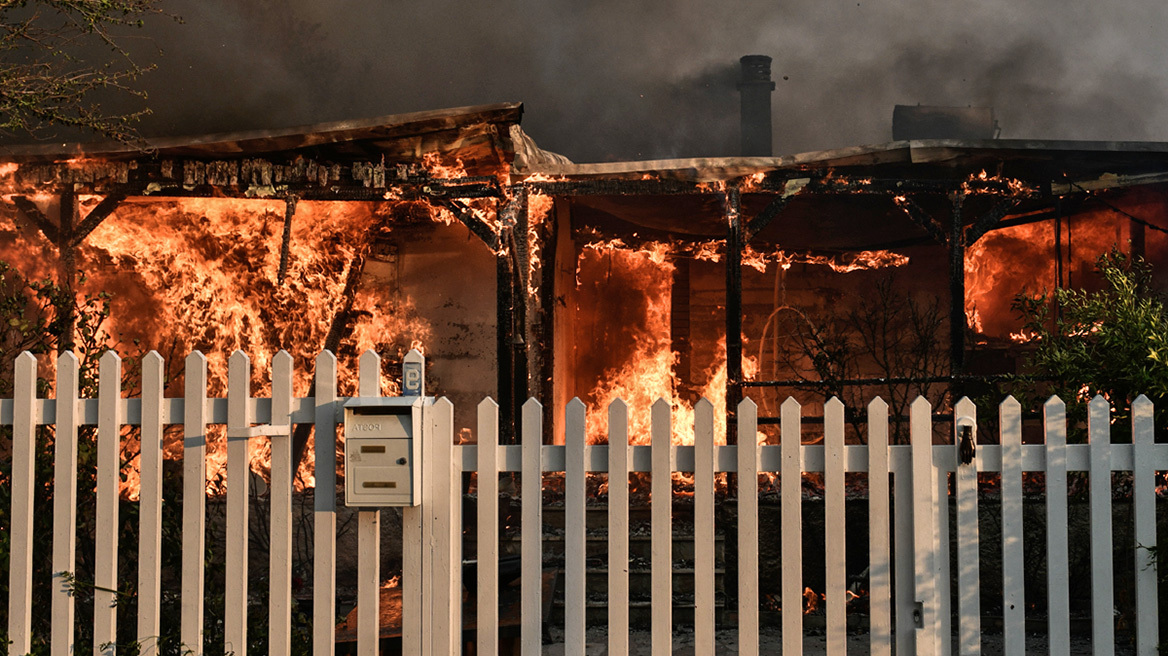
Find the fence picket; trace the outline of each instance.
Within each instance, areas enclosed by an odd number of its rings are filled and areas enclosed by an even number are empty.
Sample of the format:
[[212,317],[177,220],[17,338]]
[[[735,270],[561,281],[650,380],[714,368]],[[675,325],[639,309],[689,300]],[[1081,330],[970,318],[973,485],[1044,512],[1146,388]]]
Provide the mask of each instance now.
[[1022,653],[1025,649],[1025,620],[1024,575],[1021,454],[1021,404],[1010,395],[1000,405],[1000,418],[1002,451],[1001,502],[1003,582],[1004,645],[1006,653]]
[[56,384],[56,429],[54,438],[52,591],[51,596],[52,624],[50,653],[54,656],[71,656],[74,652],[74,598],[72,577],[75,571],[75,555],[77,512],[77,487],[78,397],[79,361],[71,351],[58,356]]
[[[461,507],[461,470],[457,467],[453,453],[453,404],[444,397],[435,402],[429,410],[432,430],[431,438],[432,498],[427,501],[433,520],[433,596],[431,605],[433,633],[430,641],[432,654],[455,654],[460,647],[462,634],[461,619],[462,594],[461,575],[461,557],[455,552],[455,543],[461,541],[461,525],[455,522],[455,507]],[[524,440],[528,438],[528,426],[529,402],[524,408]],[[525,534],[524,548],[528,547]],[[524,586],[530,577],[524,577]],[[525,604],[524,617],[528,616]]]
[[11,642],[9,649],[11,654],[27,654],[31,652],[31,608],[33,557],[33,544],[36,435],[35,419],[37,359],[26,350],[17,356],[14,365],[11,502],[10,550],[9,569],[8,638]]
[[714,461],[713,404],[708,400],[702,397],[694,406],[694,600],[694,641],[695,654],[713,654],[715,642],[715,573],[714,541],[715,537],[714,512]]
[[608,431],[609,456],[608,465],[608,545],[609,551],[608,574],[608,655],[613,656],[627,656],[629,649],[628,633],[629,629],[629,506],[628,409],[623,400],[617,399],[609,404]]
[[793,398],[789,397],[781,406],[781,479],[780,483],[782,536],[782,576],[781,589],[783,654],[790,655],[803,653],[802,598],[803,587],[802,576],[802,482],[801,405]]
[[272,358],[272,404],[270,424],[274,426],[288,426],[288,432],[270,435],[271,464],[270,487],[269,611],[269,655],[274,656],[288,656],[291,652],[291,597],[293,464],[291,460],[291,430],[293,358],[287,351],[281,350]]
[[651,645],[653,655],[659,656],[671,653],[672,649],[672,469],[670,454],[671,448],[671,409],[669,403],[663,399],[658,399],[651,407],[651,593]]
[[183,525],[181,624],[180,637],[185,649],[191,650],[191,656],[202,656],[205,648],[203,627],[205,586],[204,581],[206,475],[207,406],[207,360],[200,352],[194,351],[186,357],[184,379],[183,478]]
[[1046,501],[1048,598],[1048,632],[1051,655],[1070,654],[1069,563],[1068,536],[1066,418],[1065,405],[1059,397],[1053,395],[1044,405],[1044,424],[1046,461],[1045,483]]
[[1089,506],[1091,530],[1092,632],[1092,641],[1096,656],[1110,656],[1114,654],[1114,609],[1111,507],[1110,405],[1102,396],[1097,396],[1090,401],[1088,408],[1088,425],[1090,457],[1090,477]]
[[891,571],[889,494],[888,429],[888,404],[878,397],[868,404],[868,481],[869,503],[869,577],[870,653],[874,656],[890,656],[892,644],[891,603]]
[[583,654],[585,649],[586,601],[586,531],[584,446],[585,442],[585,406],[577,397],[568,402],[565,412],[565,430],[564,507],[565,541],[564,551],[565,585],[564,610],[565,654]]
[[138,613],[137,634],[141,656],[152,656],[158,653],[158,640],[160,635],[161,583],[162,478],[164,366],[162,356],[151,350],[142,360],[142,411],[140,435],[139,544],[138,577]]
[[1132,404],[1134,464],[1133,483],[1133,502],[1135,549],[1135,572],[1136,606],[1134,617],[1136,624],[1136,655],[1141,656],[1156,654],[1159,633],[1158,620],[1157,573],[1154,561],[1149,554],[1155,553],[1157,545],[1155,469],[1152,464],[1152,447],[1154,443],[1154,419],[1152,403],[1146,396],[1140,395]]
[[[542,448],[543,443],[542,426],[542,407],[536,399],[529,399],[522,407],[522,431],[523,471],[521,475],[522,494],[521,545],[521,570],[526,573],[542,572],[542,507],[543,503]],[[523,654],[539,654],[542,643],[542,576],[527,575],[521,578],[521,599],[522,615],[525,619],[521,627],[521,649]]]
[[738,640],[740,656],[758,656],[759,650],[758,483],[757,408],[753,400],[748,398],[739,403],[737,410],[739,445],[737,449],[738,547]]
[[914,536],[913,508],[913,484],[911,467],[901,467],[896,469],[893,477],[894,529],[895,625],[895,642],[897,656],[911,656],[916,653],[916,637],[913,619],[914,605],[914,573],[915,557],[913,540]]
[[[357,605],[357,656],[375,656],[379,653],[380,621],[380,590],[381,584],[380,561],[380,510],[360,509],[358,513],[358,582]],[[381,397],[381,360],[378,354],[370,348],[359,357],[358,392],[362,397]]]
[[226,583],[224,629],[225,651],[234,652],[235,656],[246,656],[247,646],[248,547],[249,543],[248,519],[249,511],[250,443],[245,430],[233,435],[231,428],[243,429],[252,425],[251,406],[248,402],[250,386],[250,360],[246,354],[237,350],[229,357],[228,387],[227,484],[225,567]]
[[935,472],[932,461],[932,438],[931,405],[924,397],[918,397],[910,406],[910,438],[912,446],[913,523],[914,565],[914,600],[920,607],[920,624],[916,630],[916,649],[918,654],[935,654],[938,650],[938,613],[935,574],[935,548],[936,541],[934,511],[936,485],[934,479]]
[[337,361],[332,353],[326,350],[316,357],[314,377],[314,424],[313,558],[313,656],[333,656],[335,652],[336,581],[336,402]]
[[[400,582],[402,614],[402,648],[404,653],[421,653],[425,634],[429,635],[429,617],[424,617],[422,579],[431,570],[430,561],[431,553],[423,549],[423,509],[419,506],[406,506],[401,509],[402,535],[402,574]],[[425,395],[424,358],[419,350],[411,349],[402,359],[403,378],[400,382],[403,395]],[[422,462],[414,463],[417,475],[422,475],[429,457],[427,450],[428,442],[424,441],[420,444]],[[410,369],[421,373],[416,391],[410,390],[405,377]],[[428,483],[423,475],[420,487],[424,490]]]
[[[957,466],[955,475],[957,547],[958,615],[958,653],[962,656],[978,656],[981,652],[980,567],[978,518],[978,462],[975,449],[973,459],[968,463],[961,463],[962,441],[968,439],[971,447],[976,448],[976,407],[970,399],[964,397],[955,405],[954,442]],[[970,431],[967,439],[962,432],[963,426],[967,426]]]
[[94,654],[113,656],[117,639],[116,624],[118,579],[117,579],[119,508],[121,407],[122,360],[114,351],[110,350],[101,357],[99,375],[99,411],[97,445],[97,470],[95,482],[95,526],[99,528],[99,536],[95,541],[94,590]]
[[1114,610],[1111,505],[1110,405],[1102,396],[1097,396],[1090,401],[1088,409],[1088,426],[1090,454],[1090,481],[1089,500],[1091,532],[1092,630],[1092,641],[1096,656],[1114,656]]
[[846,534],[844,455],[844,405],[838,398],[832,397],[824,406],[824,453],[825,555],[825,606],[827,627],[826,646],[828,654],[842,654],[846,652],[847,631],[846,600]]
[[498,432],[498,404],[488,397],[479,404],[477,420],[477,536],[476,540],[477,580],[476,622],[477,630],[477,649],[486,654],[498,653],[498,480],[497,449],[499,441]]

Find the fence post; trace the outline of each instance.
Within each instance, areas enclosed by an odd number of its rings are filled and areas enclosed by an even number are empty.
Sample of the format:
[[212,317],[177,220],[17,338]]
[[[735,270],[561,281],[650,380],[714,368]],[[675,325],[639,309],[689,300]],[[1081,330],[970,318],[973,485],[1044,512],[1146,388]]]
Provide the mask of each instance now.
[[976,656],[981,653],[979,538],[978,523],[979,518],[977,473],[979,464],[976,455],[977,433],[976,405],[964,396],[955,406],[954,439],[956,468],[955,477],[957,538],[958,609],[958,653],[962,656]]
[[1069,564],[1068,539],[1066,418],[1065,405],[1059,397],[1053,395],[1044,405],[1046,519],[1047,523],[1048,631],[1052,654],[1070,652]]
[[[403,568],[401,581],[402,601],[402,639],[403,653],[421,653],[423,648],[423,624],[429,622],[423,601],[425,594],[423,586],[430,576],[430,555],[423,552],[423,506],[402,507],[402,558]],[[417,349],[412,349],[403,357],[401,389],[403,396],[424,397],[424,358]],[[429,442],[423,428],[423,435],[414,437],[421,440],[420,456],[422,461],[414,464],[414,475],[422,477],[422,490],[426,489],[427,481],[424,475],[429,454]],[[423,492],[422,505],[429,502]]]
[[[609,525],[608,538],[609,554],[608,597],[609,601],[608,616],[609,623],[608,652],[609,656],[627,656],[629,649],[628,629],[629,625],[628,600],[629,594],[629,475],[628,408],[624,401],[618,398],[610,403],[608,410],[608,453]],[[538,642],[534,642],[531,653],[539,652]],[[527,463],[525,462],[524,482],[527,480]],[[525,566],[524,571],[529,572],[535,570]],[[532,622],[537,628],[540,623]],[[538,544],[538,532],[535,538]]]
[[121,399],[122,361],[116,352],[109,350],[101,357],[99,381],[99,413],[98,422],[95,524],[96,530],[94,584],[94,635],[95,651],[110,656],[114,656],[117,637],[116,627],[118,578],[117,573],[119,530],[120,434],[123,421]]
[[[281,349],[272,359],[272,401],[270,422],[271,428],[270,443],[271,461],[269,567],[269,656],[285,656],[291,653],[291,628],[292,501],[293,479],[295,472],[292,456],[291,436],[293,428],[291,419],[292,401],[293,357],[286,351]],[[288,428],[286,432],[274,430],[278,426]]]
[[479,403],[477,421],[477,522],[476,555],[477,590],[476,605],[477,651],[486,654],[494,654],[498,652],[498,498],[498,474],[497,457],[499,437],[499,405],[488,397]]
[[52,615],[51,656],[72,656],[74,651],[74,584],[71,578],[75,570],[76,520],[77,516],[77,481],[78,397],[79,363],[73,352],[66,352],[58,357],[56,385],[56,430],[54,440],[53,505],[53,537],[51,609]]
[[891,562],[889,526],[889,469],[888,404],[878,396],[868,404],[868,410],[869,557],[870,641],[870,653],[874,656],[890,656],[892,640],[891,601]]
[[1152,402],[1145,395],[1140,395],[1132,404],[1134,473],[1133,478],[1133,511],[1135,523],[1134,529],[1136,545],[1135,551],[1137,656],[1156,655],[1159,630],[1158,623],[1157,572],[1156,564],[1150,556],[1157,547],[1156,496],[1155,471],[1152,458],[1152,449],[1154,442],[1154,418]]
[[916,621],[916,654],[936,654],[938,649],[938,637],[937,624],[939,620],[936,595],[935,547],[936,543],[934,466],[932,460],[932,437],[931,406],[924,397],[919,397],[911,404],[910,417],[910,437],[912,450],[913,518],[914,567],[914,597],[917,607],[914,617]]
[[36,436],[35,416],[37,359],[26,350],[17,356],[14,366],[14,397],[11,496],[11,538],[9,570],[9,598],[8,637],[12,642],[9,648],[11,654],[28,654],[31,650],[31,613],[34,504]]
[[[380,510],[363,508],[358,510],[358,553],[357,648],[358,656],[375,656],[379,653],[380,615]],[[364,352],[359,359],[359,397],[381,397],[380,358],[376,352],[370,349]],[[403,621],[405,611],[403,594]]]
[[783,654],[799,654],[803,652],[802,599],[802,482],[801,405],[793,398],[789,397],[781,406],[781,478],[780,482],[782,538],[781,552],[783,560],[781,590]]
[[1021,428],[1021,405],[1014,397],[1009,396],[1000,404],[1001,448],[1001,497],[1004,646],[1005,653],[1021,653],[1025,651],[1025,614],[1023,532]]
[[207,360],[200,352],[194,351],[186,357],[184,378],[183,519],[182,533],[183,537],[181,597],[181,640],[184,649],[191,650],[191,656],[204,656],[204,580],[207,416]]
[[315,358],[315,427],[314,489],[313,582],[313,656],[331,656],[335,653],[336,583],[336,394],[337,360],[330,351],[324,350]]
[[250,439],[246,430],[241,430],[233,436],[232,428],[245,429],[251,426],[253,419],[249,403],[251,370],[249,357],[238,349],[229,357],[228,390],[227,482],[227,521],[225,553],[225,566],[226,584],[224,630],[225,652],[234,652],[234,656],[246,656],[247,646],[249,511]]
[[1092,633],[1092,641],[1096,655],[1107,656],[1114,654],[1114,615],[1112,507],[1110,424],[1110,404],[1100,394],[1089,402],[1088,413],[1089,453],[1090,467],[1089,509],[1091,530]]
[[164,365],[162,357],[155,351],[150,351],[142,360],[142,409],[140,439],[139,541],[138,584],[138,615],[137,634],[141,656],[152,656],[158,653],[158,641],[161,630],[160,612],[161,594],[162,470],[164,379]]

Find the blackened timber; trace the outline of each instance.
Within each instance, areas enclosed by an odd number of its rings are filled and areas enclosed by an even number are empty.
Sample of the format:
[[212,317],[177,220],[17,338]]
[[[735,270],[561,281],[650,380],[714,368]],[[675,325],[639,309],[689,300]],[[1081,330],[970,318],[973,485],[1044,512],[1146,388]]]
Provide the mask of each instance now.
[[285,198],[285,217],[283,231],[280,260],[277,278],[277,285],[282,285],[288,268],[290,253],[290,245],[292,230],[292,222],[296,211],[298,198],[294,195],[290,195]]
[[743,243],[740,219],[740,191],[737,186],[729,185],[725,193],[725,214],[728,228],[726,254],[726,342],[727,376],[726,391],[727,445],[737,444],[736,421],[736,411],[742,392],[742,275],[741,266]]
[[[497,389],[500,414],[499,419],[499,428],[503,435],[514,435],[514,380],[515,376],[513,339],[514,315],[511,258],[508,254],[496,251],[496,294],[497,298],[496,321],[497,355]],[[505,227],[503,232],[511,232],[511,227]]]
[[69,352],[74,349],[77,317],[75,293],[77,272],[76,259],[76,247],[73,237],[75,227],[79,223],[80,201],[78,194],[68,190],[59,196],[59,216],[58,245],[60,261],[60,283],[63,300],[62,307],[57,308],[62,314],[59,331],[58,354]]
[[108,194],[98,203],[76,227],[72,235],[72,244],[78,245],[111,214],[125,198],[124,194]]
[[[512,428],[508,443],[518,445],[517,418],[522,417],[522,405],[528,397],[533,396],[536,388],[531,369],[528,345],[533,336],[529,334],[528,310],[530,299],[527,292],[530,273],[528,234],[529,226],[527,191],[521,187],[513,189],[511,199],[507,204],[507,221],[515,226],[510,232],[510,248],[507,249],[511,258],[511,290],[513,313],[512,341],[514,369],[511,418]],[[534,358],[538,365],[539,358],[537,353]]]
[[964,247],[970,247],[985,234],[999,224],[1004,217],[1019,206],[1021,199],[1008,199],[997,204],[966,229],[964,239]]
[[47,239],[55,244],[60,242],[59,232],[56,225],[53,224],[37,206],[35,203],[24,196],[13,196],[12,200],[17,209],[42,232]]
[[[926,231],[933,240],[941,244],[947,243],[948,237],[940,223],[923,209],[911,198],[899,196],[895,202],[908,216],[913,222]],[[960,229],[956,233],[960,240]]]
[[586,195],[608,195],[613,196],[703,194],[714,194],[715,190],[704,184],[688,181],[650,178],[652,179],[622,180],[604,179],[560,181],[542,181],[525,183],[530,189],[539,193],[555,196]]
[[[338,305],[338,309],[332,318],[322,348],[336,353],[344,336],[350,331],[353,315],[353,307],[366,261],[368,250],[368,243],[358,250],[350,261],[344,287]],[[313,428],[313,424],[297,424],[292,441],[292,466],[297,469],[302,458],[310,435]],[[315,393],[316,387],[315,373],[310,389]]]
[[768,225],[772,222],[785,207],[793,195],[779,196],[770,201],[766,207],[753,219],[749,223],[745,232],[744,243],[749,241]]
[[950,346],[951,374],[959,375],[964,374],[966,317],[965,310],[965,245],[962,236],[962,211],[966,195],[959,193],[952,197],[952,216],[951,233],[949,241],[950,269]]
[[430,202],[449,209],[460,222],[464,224],[471,232],[477,236],[493,251],[498,251],[500,247],[500,235],[482,220],[478,218],[472,210],[466,205],[454,200],[440,200],[436,199]]

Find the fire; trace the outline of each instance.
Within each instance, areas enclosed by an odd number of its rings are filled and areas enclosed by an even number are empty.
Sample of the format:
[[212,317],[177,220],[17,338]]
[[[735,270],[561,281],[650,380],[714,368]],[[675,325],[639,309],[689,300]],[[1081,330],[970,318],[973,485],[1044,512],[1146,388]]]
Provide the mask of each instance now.
[[546,234],[545,226],[549,215],[554,206],[554,198],[545,194],[531,192],[528,196],[528,230],[526,235],[528,251],[528,279],[527,286],[528,294],[533,297],[538,295],[539,284],[538,277],[542,270],[541,249],[542,240],[540,234]]
[[[78,247],[78,268],[84,273],[77,294],[112,290],[111,315],[104,326],[112,337],[111,346],[130,356],[136,350],[157,349],[167,361],[167,380],[180,381],[184,355],[197,348],[208,357],[209,396],[224,396],[228,355],[240,348],[252,358],[251,394],[257,398],[269,394],[271,356],[282,348],[295,357],[294,395],[309,396],[314,357],[325,346],[337,353],[343,370],[356,371],[356,356],[369,347],[395,356],[422,345],[430,336],[430,324],[417,313],[411,299],[380,284],[363,283],[362,271],[370,257],[370,240],[390,231],[396,213],[419,214],[422,219],[441,216],[435,208],[418,201],[395,203],[389,212],[372,203],[299,202],[285,243],[285,205],[278,200],[190,199],[145,202],[125,201]],[[18,221],[0,228],[0,235],[9,245],[4,255],[26,278],[55,278],[56,248]],[[216,492],[226,455],[222,427],[213,427],[208,434],[209,491]],[[313,448],[310,438],[297,477],[297,487],[313,487]],[[137,463],[132,459],[123,471],[123,496],[137,498]],[[256,444],[253,470],[266,477],[270,460],[268,444]],[[180,430],[167,430],[166,457],[180,457]],[[354,376],[341,376],[340,395],[354,394]],[[136,452],[136,431],[127,431],[124,448],[128,457]],[[393,393],[395,384],[383,373],[383,392]],[[99,198],[81,197],[83,212]],[[282,277],[281,262],[284,248],[288,252]]]
[[441,154],[436,152],[422,154],[422,166],[431,178],[440,179],[454,179],[467,177],[467,173],[464,165],[461,159],[455,159],[453,163],[447,163],[443,162]]
[[[1095,279],[1094,266],[1098,256],[1116,245],[1128,243],[1123,221],[1108,213],[1087,213],[1065,218],[1061,223],[1060,251],[1055,249],[1055,221],[1046,221],[1020,225],[990,231],[967,249],[965,264],[966,299],[965,308],[968,324],[974,331],[985,336],[1022,342],[1028,340],[1021,332],[1020,320],[1011,309],[1015,296],[1020,293],[1038,294],[1061,285],[1065,287],[1081,287]],[[1061,284],[1059,272],[1057,262],[1061,262]]]

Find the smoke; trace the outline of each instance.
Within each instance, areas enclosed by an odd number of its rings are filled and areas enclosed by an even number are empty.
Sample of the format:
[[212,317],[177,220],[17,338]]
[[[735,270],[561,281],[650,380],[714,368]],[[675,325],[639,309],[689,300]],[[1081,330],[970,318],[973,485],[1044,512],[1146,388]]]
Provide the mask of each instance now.
[[170,135],[271,128],[457,106],[510,101],[525,102],[524,128],[543,147],[582,161],[738,154],[737,59],[747,53],[773,56],[775,153],[782,154],[889,141],[894,104],[992,105],[1006,138],[1127,140],[1168,140],[1165,130],[1168,43],[1154,29],[1168,22],[1168,4],[1144,0],[1117,13],[1103,3],[993,0],[956,7],[927,2],[873,3],[833,0],[815,3],[677,1],[668,5],[634,1],[469,3],[441,0],[426,3],[288,0],[208,0],[169,7],[186,21],[152,20],[144,30],[140,52],[159,66],[143,80],[154,114],[142,124],[143,133]]

